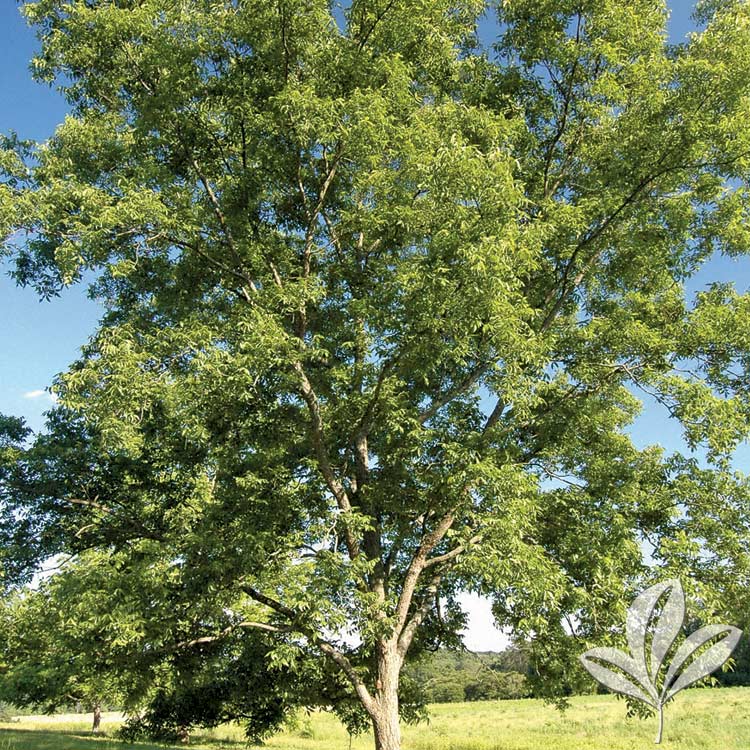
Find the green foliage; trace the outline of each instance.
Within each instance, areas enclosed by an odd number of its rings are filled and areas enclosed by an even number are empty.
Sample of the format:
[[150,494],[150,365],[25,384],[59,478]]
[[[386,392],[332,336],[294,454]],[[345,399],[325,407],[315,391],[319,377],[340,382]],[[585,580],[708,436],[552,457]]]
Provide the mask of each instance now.
[[0,698],[24,709],[32,708],[49,712],[76,705],[92,710],[97,706],[121,702],[124,688],[116,681],[116,664],[123,666],[123,658],[114,633],[127,631],[128,621],[114,621],[115,612],[102,613],[96,605],[104,587],[93,566],[83,575],[58,575],[39,585],[38,589],[14,594],[6,599],[0,612],[0,637],[3,643],[2,662],[0,666]]
[[[96,638],[95,658],[80,664],[85,683],[97,658],[130,703],[143,705],[155,730],[236,713],[255,735],[298,705],[333,704],[352,728],[371,720],[382,737],[393,733],[394,715],[421,716],[420,695],[398,677],[402,663],[441,643],[456,647],[465,620],[455,595],[465,588],[493,596],[496,620],[528,643],[533,689],[560,696],[585,684],[575,657],[590,642],[617,641],[632,592],[657,577],[681,577],[711,615],[747,609],[749,479],[729,469],[731,453],[750,431],[750,302],[730,284],[712,284],[692,298],[685,285],[712,256],[744,257],[750,247],[750,5],[739,0],[701,3],[702,30],[680,45],[666,44],[664,2],[422,0],[353,0],[340,27],[327,0],[115,0],[38,0],[23,7],[42,40],[34,74],[61,85],[73,109],[48,142],[33,145],[9,135],[0,145],[0,228],[18,280],[46,298],[86,275],[106,314],[79,358],[54,384],[59,400],[46,433],[31,439],[17,420],[0,423],[0,491],[4,587],[21,586],[53,554],[75,560],[22,608],[82,596],[59,653],[70,655]],[[661,404],[708,461],[636,447],[627,434],[644,394]],[[283,695],[244,698],[230,661],[247,643],[263,680],[282,674]],[[477,20],[494,11],[500,32],[492,54],[476,40]],[[204,704],[198,700],[217,671],[222,690]],[[51,685],[67,685],[74,671],[58,663]],[[20,676],[28,649],[21,637],[13,661]]]
[[14,707],[8,703],[4,701],[0,701],[0,722],[10,722],[13,718],[15,714]]

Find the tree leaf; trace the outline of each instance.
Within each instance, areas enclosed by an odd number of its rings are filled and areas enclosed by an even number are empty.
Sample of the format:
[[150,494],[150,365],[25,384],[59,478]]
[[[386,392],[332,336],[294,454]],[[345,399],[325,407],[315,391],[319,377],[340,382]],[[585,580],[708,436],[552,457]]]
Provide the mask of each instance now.
[[[644,684],[638,675],[641,671],[640,665],[630,656],[618,649],[607,647],[592,648],[579,657],[583,665],[595,679],[615,692],[630,696],[656,708],[657,697],[653,688],[647,680]],[[632,676],[636,682],[641,684],[642,688],[629,680],[625,676],[606,667],[592,659],[608,662],[614,666]]]
[[652,683],[657,684],[657,676],[667,653],[681,631],[685,615],[685,597],[680,581],[675,579],[666,583],[672,585],[671,591],[655,627],[651,647],[651,657],[650,662]]
[[[716,624],[703,627],[690,635],[680,647],[676,653],[666,676],[664,686],[665,694],[664,701],[668,700],[678,692],[708,675],[722,665],[728,659],[742,635],[742,631],[732,626]],[[727,634],[694,660],[682,673],[676,681],[672,682],[685,662],[702,646],[723,632]]]
[[[628,610],[626,622],[627,641],[632,655],[638,666],[637,673],[633,673],[642,685],[655,683],[656,673],[666,653],[678,634],[684,617],[684,595],[680,582],[674,578],[646,589],[636,598]],[[656,605],[664,593],[671,588],[672,592],[661,616],[655,624],[651,655],[651,674],[649,675],[646,659],[645,641]]]

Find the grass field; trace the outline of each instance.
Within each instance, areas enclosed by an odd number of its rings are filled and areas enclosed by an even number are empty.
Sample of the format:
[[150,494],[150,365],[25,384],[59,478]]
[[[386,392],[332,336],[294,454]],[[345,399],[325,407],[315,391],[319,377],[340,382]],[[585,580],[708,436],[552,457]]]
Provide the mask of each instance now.
[[[432,705],[430,722],[404,728],[404,750],[639,750],[653,746],[655,720],[626,719],[624,702],[610,696],[586,696],[572,699],[572,705],[565,715],[537,700]],[[750,688],[690,690],[683,693],[666,709],[665,735],[662,747],[666,750],[748,750],[750,746]],[[0,750],[153,750],[160,746],[148,744],[127,744],[105,737],[92,737],[89,732],[89,716],[68,715],[51,717],[24,717],[18,722],[0,725]],[[296,728],[276,736],[266,746],[278,750],[349,750],[349,736],[334,718],[325,714],[300,717]],[[189,746],[203,750],[238,749],[246,746],[240,727],[226,726],[213,731],[194,735]],[[372,737],[361,736],[352,741],[351,750],[372,750]],[[118,715],[105,715],[102,729],[110,732],[114,729]]]

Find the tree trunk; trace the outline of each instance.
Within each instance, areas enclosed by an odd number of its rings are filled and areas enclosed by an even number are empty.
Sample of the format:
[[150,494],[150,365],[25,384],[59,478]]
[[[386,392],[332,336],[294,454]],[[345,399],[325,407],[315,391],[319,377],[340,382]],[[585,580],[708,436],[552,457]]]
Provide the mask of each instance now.
[[380,701],[380,709],[377,715],[373,717],[373,725],[376,750],[400,750],[401,744],[398,708],[398,697],[393,695],[392,699],[385,701]]
[[93,706],[93,715],[92,731],[95,735],[99,732],[101,720],[101,708],[98,703]]
[[378,644],[378,679],[374,710],[371,712],[374,733],[376,750],[400,750],[401,744],[399,717],[399,709],[398,686],[402,659],[398,652],[395,640],[390,640]]

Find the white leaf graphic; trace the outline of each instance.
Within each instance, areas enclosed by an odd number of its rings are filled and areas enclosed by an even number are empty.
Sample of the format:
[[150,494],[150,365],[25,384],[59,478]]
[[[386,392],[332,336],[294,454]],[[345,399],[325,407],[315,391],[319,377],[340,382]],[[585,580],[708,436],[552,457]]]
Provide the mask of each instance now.
[[[717,624],[706,626],[693,633],[685,640],[676,653],[665,679],[665,689],[669,688],[663,700],[668,700],[678,692],[706,676],[721,666],[729,657],[736,646],[742,634],[741,630],[731,626]],[[712,645],[693,661],[689,665],[672,685],[672,681],[686,661],[703,645],[721,633],[727,633],[724,637]]]
[[656,684],[659,671],[667,653],[681,631],[685,615],[685,597],[680,581],[676,580],[666,582],[672,585],[672,589],[664,606],[653,634],[650,664],[652,681]]
[[[579,657],[583,665],[595,679],[615,692],[630,696],[655,707],[657,696],[648,682],[642,683],[636,675],[641,669],[634,659],[618,649],[605,647],[590,649]],[[636,682],[641,682],[643,689],[620,674],[600,664],[592,659],[605,661],[622,670],[635,678]]]
[[[656,683],[656,676],[666,653],[679,633],[684,617],[684,595],[680,582],[674,578],[648,588],[637,597],[628,610],[626,622],[626,632],[629,649],[638,666],[638,671],[631,674],[642,684]],[[646,637],[656,606],[662,595],[671,589],[671,593],[659,619],[655,626],[651,652],[651,671],[650,676],[646,663],[646,652],[645,645]]]
[[[679,691],[713,672],[727,660],[736,646],[742,634],[737,628],[725,625],[711,625],[704,627],[690,635],[677,650],[665,677],[660,695],[658,689],[658,677],[666,656],[681,631],[685,614],[685,596],[679,580],[672,579],[651,587],[639,595],[628,610],[626,621],[626,635],[631,654],[612,648],[592,648],[579,657],[583,665],[594,678],[613,691],[635,698],[657,709],[658,727],[655,743],[661,743],[664,718],[664,704]],[[680,675],[680,670],[698,650],[723,633],[722,638],[711,645],[689,664]],[[650,661],[650,673],[646,663],[646,636],[653,621]],[[668,596],[655,623],[654,613],[661,598],[669,590]],[[620,671],[614,671],[594,660],[606,661]],[[626,678],[622,672],[633,678],[633,682]]]

